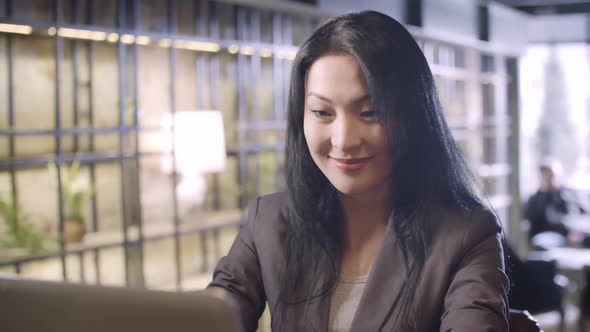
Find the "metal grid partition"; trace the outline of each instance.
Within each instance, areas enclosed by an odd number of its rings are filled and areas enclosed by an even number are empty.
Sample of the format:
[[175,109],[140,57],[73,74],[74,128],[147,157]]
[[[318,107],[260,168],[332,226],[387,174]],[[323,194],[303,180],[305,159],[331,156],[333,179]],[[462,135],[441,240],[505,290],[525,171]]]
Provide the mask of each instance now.
[[[259,193],[280,190],[282,179],[280,169],[283,147],[285,102],[290,64],[296,50],[293,41],[309,33],[318,20],[305,15],[313,11],[307,7],[296,5],[279,8],[254,8],[223,1],[54,1],[50,8],[39,1],[17,2],[3,1],[2,24],[18,28],[31,27],[25,34],[7,31],[1,35],[3,59],[6,63],[7,121],[0,129],[0,139],[8,141],[8,149],[0,160],[0,170],[10,184],[2,193],[15,196],[14,206],[20,206],[23,199],[19,174],[30,178],[30,169],[42,173],[49,164],[56,164],[56,221],[36,222],[41,226],[53,229],[56,238],[63,238],[65,217],[62,181],[64,167],[78,161],[96,189],[90,200],[88,224],[92,235],[119,233],[113,239],[71,244],[56,240],[56,247],[39,254],[5,258],[0,264],[5,271],[27,274],[22,267],[42,261],[59,260],[59,275],[52,274],[47,278],[102,283],[105,267],[102,253],[113,248],[122,249],[123,280],[117,283],[139,286],[146,285],[145,249],[148,243],[172,238],[174,281],[176,288],[182,288],[184,256],[202,257],[198,270],[206,271],[220,254],[219,235],[226,228],[237,228],[250,198]],[[170,204],[168,219],[157,222],[169,224],[164,230],[151,231],[142,194],[149,181],[144,180],[144,164],[152,164],[164,154],[144,143],[161,134],[161,128],[151,115],[150,99],[142,89],[144,80],[167,81],[156,92],[163,96],[166,112],[173,113],[182,108],[223,110],[227,132],[229,170],[225,173],[208,176],[209,188],[202,219],[217,220],[213,223],[192,220],[194,216],[181,215],[177,186],[178,174],[174,171],[166,186],[157,189]],[[15,105],[23,78],[19,77],[15,59],[22,50],[14,46],[14,40],[24,43],[49,43],[53,74],[53,106],[34,111],[41,113],[53,112],[53,128],[33,129],[35,118],[23,116],[20,124],[16,114],[29,111]],[[17,145],[27,144],[27,138],[54,140],[52,148],[33,153],[19,153]],[[120,211],[118,226],[105,225],[105,210],[114,206]],[[188,253],[183,252],[182,238],[197,234],[198,249]],[[105,165],[119,178],[119,183],[108,182],[108,188],[100,184]],[[149,65],[166,67],[165,76],[150,77]],[[100,103],[99,98],[108,98],[115,103],[116,114]],[[118,197],[118,203],[106,207],[110,194]],[[260,86],[268,87],[271,93],[261,97]],[[234,183],[224,185],[225,176],[235,179]],[[109,122],[98,112],[111,112]],[[108,68],[107,60],[116,63],[116,68]],[[103,95],[104,91],[113,92],[117,97]],[[186,75],[187,62],[193,71]],[[39,193],[35,200],[45,199]],[[36,208],[28,204],[24,210]],[[192,85],[188,94],[185,85]],[[105,59],[105,51],[112,57]],[[75,255],[77,263],[70,261]]]
[[[327,15],[313,6],[292,3],[237,0],[100,1],[86,0],[22,1],[0,0],[0,94],[0,140],[0,195],[14,195],[13,207],[20,207],[40,229],[48,229],[47,238],[63,239],[65,221],[63,171],[73,163],[78,163],[94,189],[85,216],[90,232],[82,244],[70,244],[60,241],[42,253],[5,258],[0,252],[0,271],[93,283],[183,289],[189,276],[207,271],[228,246],[226,239],[233,239],[251,198],[283,188],[282,171],[289,69],[298,45]],[[455,138],[464,150],[486,193],[505,221],[518,203],[516,169],[510,167],[516,160],[513,116],[516,112],[515,86],[510,79],[516,72],[515,54],[486,43],[475,43],[424,34],[420,29],[410,27],[430,62]],[[160,159],[168,154],[157,145],[164,130],[158,121],[163,114],[188,109],[200,110],[215,109],[223,112],[228,163],[227,171],[207,176],[208,190],[203,210],[193,211],[178,191],[179,173],[163,174],[159,167]],[[47,173],[47,164],[56,164],[56,174]]]

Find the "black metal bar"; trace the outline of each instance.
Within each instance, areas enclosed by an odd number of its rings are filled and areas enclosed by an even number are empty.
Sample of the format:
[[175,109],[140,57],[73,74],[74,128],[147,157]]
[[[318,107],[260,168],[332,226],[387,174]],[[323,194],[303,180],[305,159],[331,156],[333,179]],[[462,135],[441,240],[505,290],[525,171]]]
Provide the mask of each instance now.
[[[202,227],[185,230],[180,230],[176,233],[169,233],[147,236],[144,237],[143,242],[153,242],[162,240],[167,238],[174,237],[178,238],[205,232],[211,232],[217,229],[221,229],[239,227],[246,220],[242,219],[238,219],[236,220],[232,220],[222,224]],[[39,255],[35,255],[14,259],[12,260],[0,261],[0,268],[8,266],[13,266],[20,265],[32,262],[41,261],[55,258],[61,256],[61,252],[56,252]],[[93,251],[110,249],[122,247],[122,242],[116,242],[99,245],[90,246],[66,251],[66,254],[71,255],[77,255],[81,252],[93,252]],[[137,240],[131,240],[127,242],[132,245],[140,242]]]
[[[0,130],[0,136],[38,136],[59,135],[64,136],[73,135],[94,134],[101,135],[112,134],[116,134],[120,132],[119,127],[113,128],[64,128],[57,130],[58,129],[35,130]],[[133,128],[124,128],[122,132],[126,134],[135,132],[136,130]],[[155,128],[150,128],[146,129],[152,131],[156,130]]]
[[[180,254],[181,255],[180,241],[178,236],[180,219],[178,211],[178,200],[176,191],[177,178],[178,176],[176,168],[176,142],[173,133],[172,138],[172,187],[174,235],[174,255],[176,271],[176,286],[177,290],[180,290],[182,281],[182,274]],[[172,125],[172,134],[175,130],[174,126],[176,110],[176,70],[177,56],[176,49],[171,47],[169,52],[170,68],[170,98]],[[168,5],[168,33],[172,34],[176,33],[177,27],[177,15],[176,0],[169,0]]]
[[5,11],[6,15],[8,18],[12,18],[13,14],[13,0],[6,0],[5,3]]
[[[133,98],[134,102],[133,119],[134,137],[135,155],[140,156],[140,151],[139,149],[140,143],[139,137],[141,133],[139,115],[139,87],[140,81],[139,72],[140,48],[138,44],[134,44],[133,51],[133,65],[134,81]],[[135,223],[138,227],[139,235],[139,240],[138,249],[139,253],[136,258],[139,260],[139,266],[141,266],[143,271],[144,262],[143,247],[144,230],[143,223],[143,215],[141,207],[141,164],[138,156],[134,159],[135,163],[135,173],[137,189],[136,194],[137,200],[136,213],[134,217]],[[140,8],[140,0],[133,0],[133,7],[134,29],[136,33],[138,33],[141,25]]]
[[207,19],[209,12],[209,4],[208,0],[199,0],[195,5],[195,34],[198,36],[207,37]]
[[[73,76],[73,127],[75,128],[79,127],[79,69],[79,44],[75,39],[71,41],[72,45],[71,56],[72,56]],[[79,24],[78,6],[78,1],[71,1],[71,7],[74,24]],[[78,153],[79,149],[79,136],[74,134],[73,141],[73,151]]]
[[[93,92],[94,80],[94,54],[95,50],[93,41],[87,41],[87,61],[89,77],[88,86],[89,127],[94,127],[94,96]],[[92,232],[99,232],[98,211],[97,196],[95,192],[91,196]],[[93,249],[93,260],[96,284],[98,285],[102,284],[100,262],[100,249]],[[93,25],[95,20],[94,10],[94,0],[88,0],[87,15],[89,25]],[[89,164],[90,180],[93,188],[96,188],[96,164],[93,162]],[[89,140],[89,150],[93,155],[95,152],[95,137],[94,133],[90,133]]]
[[[62,75],[61,71],[64,48],[63,40],[57,33],[55,36],[55,67],[56,77],[55,94],[56,98],[55,103],[55,118],[56,134],[55,138],[56,148],[56,160],[58,200],[59,222],[58,228],[60,237],[59,242],[61,256],[62,272],[63,280],[68,281],[65,251],[64,230],[65,215],[64,206],[64,198],[62,178],[63,153],[63,149],[61,137],[62,122],[61,105],[61,89]],[[63,21],[61,6],[61,0],[54,0],[55,19],[56,25],[60,25]]]
[[[13,35],[7,35],[6,39],[8,86],[8,122],[9,128],[14,128],[15,126],[14,92],[14,56]],[[18,189],[16,181],[16,170],[14,166],[9,169],[13,209],[18,208]],[[15,137],[11,134],[9,137],[9,156],[13,161],[16,156]],[[12,17],[12,0],[6,0],[6,12],[8,17]]]
[[[238,143],[240,150],[238,164],[239,162],[239,174],[238,174],[240,190],[239,201],[239,207],[244,210],[248,204],[248,155],[244,152],[242,148],[247,142],[247,131],[240,125],[248,123],[248,114],[246,88],[247,80],[245,70],[247,67],[247,60],[245,55],[241,53],[238,53],[237,58],[238,62],[237,71],[237,85],[238,109],[238,123],[240,124],[238,127]],[[237,40],[244,40],[245,29],[247,28],[246,23],[244,9],[237,7]]]
[[205,91],[206,91],[205,87],[207,83],[206,70],[206,55],[198,52],[195,55],[195,60],[196,80],[197,82],[196,87],[196,91],[195,95],[197,100],[196,104],[198,109],[202,110],[206,108],[205,101]]
[[82,283],[86,283],[85,267],[84,258],[84,252],[82,251],[78,253],[78,257],[80,269],[80,279]]
[[489,10],[487,4],[479,4],[478,7],[477,24],[478,22],[478,36],[479,40],[486,41],[490,40],[489,32],[490,26],[489,14]]
[[[125,176],[126,170],[124,159],[120,158],[119,162],[121,179],[122,207],[122,227],[123,243],[125,274],[125,281],[126,285],[130,285],[129,268],[129,241],[127,231],[128,222],[127,209],[127,196]],[[126,55],[126,45],[119,40],[118,45],[118,76],[119,98],[118,104],[119,110],[119,117],[118,121],[120,130],[122,131],[125,127],[125,119],[126,107],[125,103],[126,95],[125,65]],[[125,31],[126,13],[126,0],[119,0],[118,5],[118,26],[121,31]],[[125,135],[121,132],[118,134],[119,141],[119,157],[123,156],[125,152],[124,148],[125,140]]]
[[[154,133],[163,131],[160,126],[150,126],[134,128],[136,127],[126,127],[121,131],[119,127],[111,128],[96,128],[92,127],[86,128],[63,128],[58,131],[54,129],[48,130],[0,130],[0,136],[44,136],[61,134],[61,136],[76,135],[104,135],[117,134],[122,131],[125,134],[132,134],[139,131],[144,132],[150,132]],[[273,120],[271,121],[250,122],[242,125],[248,130],[253,131],[280,130],[286,129],[286,123],[282,120]],[[211,73],[215,70],[211,69]]]
[[405,15],[406,15],[405,20],[407,24],[422,27],[423,23],[422,0],[405,0],[405,10],[406,8]]
[[[273,121],[278,121],[283,126],[285,126],[285,113],[286,105],[282,102],[285,100],[283,87],[284,83],[284,61],[276,55],[273,59],[273,107]],[[272,27],[273,27],[272,43],[277,46],[282,44],[283,36],[283,32],[282,15],[278,13],[273,13]],[[277,172],[275,179],[275,183],[280,183],[281,179],[281,173]],[[274,151],[277,156],[284,150],[278,148]],[[277,128],[277,131],[282,130]]]
[[283,43],[288,45],[292,45],[293,43],[293,31],[292,27],[293,23],[293,19],[292,16],[286,15],[285,14],[283,21],[284,25],[283,30]]
[[[58,163],[58,161],[64,164],[70,163],[74,161],[80,162],[80,164],[88,164],[94,162],[110,162],[139,157],[133,153],[129,153],[120,157],[116,154],[89,155],[67,155],[63,156],[59,159],[57,157],[41,157],[25,158],[13,160],[0,160],[0,171],[6,170],[10,170],[11,167],[19,168],[24,167],[46,167],[48,163]],[[156,156],[161,155],[160,153],[145,153],[140,156]]]
[[[282,105],[283,97],[283,60],[276,56],[273,59],[273,88],[274,110],[275,120],[279,121],[283,119],[283,113],[284,105]],[[282,15],[277,13],[273,13],[273,45],[280,45],[282,42],[282,29]]]
[[[212,108],[215,110],[220,110],[220,97],[221,93],[220,78],[220,54],[214,54],[210,56],[210,75],[211,79],[210,83],[211,87],[210,89]],[[209,29],[210,37],[215,38],[219,38],[220,27],[219,26],[219,19],[217,13],[217,7],[215,3],[212,3],[209,7],[209,11],[208,15],[209,19]],[[212,196],[213,194],[212,206],[213,210],[217,211],[221,209],[220,175],[216,173],[213,176],[213,181]]]
[[[76,161],[83,165],[102,162],[103,163],[143,157],[154,157],[166,155],[168,153],[162,152],[143,152],[138,154],[132,153],[127,153],[121,157],[116,154],[86,155],[70,155],[62,156],[61,162],[65,164]],[[52,157],[36,157],[32,158],[26,158],[14,160],[0,160],[0,171],[8,170],[12,167],[18,168],[27,167],[31,168],[38,167],[44,167],[49,163],[57,163],[57,159]],[[285,145],[284,143],[279,143],[275,144],[265,144],[261,145],[255,144],[245,145],[241,148],[232,147],[228,147],[226,152],[227,156],[237,156],[241,153],[249,154],[253,154],[265,151],[270,151],[274,149],[284,149]]]
[[[260,103],[259,102],[260,97],[257,93],[260,82],[261,72],[261,59],[260,54],[257,52],[251,56],[251,76],[248,80],[252,82],[249,87],[253,90],[254,97],[252,100],[253,115],[254,119],[248,119],[256,123],[261,121]],[[256,11],[250,11],[250,32],[251,39],[255,42],[260,42],[261,34],[261,20],[260,13]],[[256,153],[255,160],[255,191],[258,196],[262,185],[262,181],[260,161],[260,156]]]

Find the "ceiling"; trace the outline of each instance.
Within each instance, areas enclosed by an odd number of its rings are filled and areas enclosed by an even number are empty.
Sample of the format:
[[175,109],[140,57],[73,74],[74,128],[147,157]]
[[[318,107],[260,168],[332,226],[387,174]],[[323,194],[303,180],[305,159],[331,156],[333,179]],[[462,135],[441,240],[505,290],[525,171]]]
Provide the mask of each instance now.
[[495,1],[531,14],[561,14],[584,13],[590,13],[590,0],[495,0]]

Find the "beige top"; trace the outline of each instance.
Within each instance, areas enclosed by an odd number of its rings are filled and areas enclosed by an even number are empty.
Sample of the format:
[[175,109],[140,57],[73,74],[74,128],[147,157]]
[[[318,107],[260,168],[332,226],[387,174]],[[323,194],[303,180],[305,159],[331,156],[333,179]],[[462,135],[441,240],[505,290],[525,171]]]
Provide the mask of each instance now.
[[333,332],[340,332],[349,331],[355,314],[366,284],[368,278],[368,274],[363,276],[351,277],[341,277],[331,297],[329,316],[329,327],[328,331]]

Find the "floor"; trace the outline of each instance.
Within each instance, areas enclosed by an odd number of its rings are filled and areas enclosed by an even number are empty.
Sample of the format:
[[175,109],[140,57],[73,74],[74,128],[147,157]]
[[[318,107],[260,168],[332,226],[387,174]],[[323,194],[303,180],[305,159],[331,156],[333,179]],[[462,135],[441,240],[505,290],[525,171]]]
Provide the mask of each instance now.
[[[559,332],[559,320],[560,318],[558,312],[548,312],[550,313],[538,314],[534,316],[538,321],[541,328],[546,332]],[[566,305],[566,327],[564,332],[580,332],[578,325],[579,314],[579,310],[576,305],[571,304]],[[588,324],[586,331],[590,331],[590,324]]]

